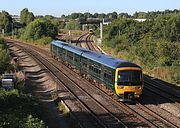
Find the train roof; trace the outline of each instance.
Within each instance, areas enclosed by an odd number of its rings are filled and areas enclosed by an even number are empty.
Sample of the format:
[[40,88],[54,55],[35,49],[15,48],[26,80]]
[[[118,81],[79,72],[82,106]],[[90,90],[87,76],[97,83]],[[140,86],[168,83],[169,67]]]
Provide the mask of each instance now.
[[64,47],[63,48],[76,54],[81,55],[85,52],[88,52],[88,50],[83,48],[72,45],[68,45]]
[[88,50],[83,48],[68,44],[68,43],[60,41],[53,41],[50,43],[54,45],[62,48],[62,46],[64,50],[65,49],[74,53],[80,55],[84,52],[88,51]]
[[53,40],[51,43],[51,44],[56,46],[61,47],[68,45],[68,43],[56,40]]
[[108,67],[115,69],[121,67],[136,67],[140,68],[139,66],[133,63],[129,62],[125,60],[114,58],[111,56],[110,56],[100,53],[89,50],[79,47],[71,45],[65,42],[59,41],[53,41],[51,44],[55,45],[59,47],[63,47],[65,49],[69,51],[71,51],[76,54],[81,55],[84,57],[89,59],[100,63]]
[[111,56],[110,56],[100,53],[92,51],[88,51],[90,52],[84,52],[82,55],[82,56],[90,59],[100,63],[108,67],[115,69],[121,67],[128,67],[126,66],[131,67],[137,67],[141,68],[139,66],[133,63],[129,62],[125,60],[115,58]]

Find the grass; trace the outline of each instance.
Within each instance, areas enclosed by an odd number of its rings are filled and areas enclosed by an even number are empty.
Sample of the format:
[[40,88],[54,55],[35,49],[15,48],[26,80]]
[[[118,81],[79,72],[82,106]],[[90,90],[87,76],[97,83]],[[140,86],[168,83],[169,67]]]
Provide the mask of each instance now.
[[58,103],[58,107],[61,112],[64,112],[62,113],[66,116],[64,117],[69,117],[70,115],[70,111],[68,107],[62,102],[62,101]]

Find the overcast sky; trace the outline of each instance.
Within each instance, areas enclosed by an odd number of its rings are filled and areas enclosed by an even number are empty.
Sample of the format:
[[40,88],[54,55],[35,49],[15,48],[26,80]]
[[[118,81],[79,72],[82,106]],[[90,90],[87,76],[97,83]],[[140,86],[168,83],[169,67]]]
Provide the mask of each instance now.
[[147,12],[148,11],[158,11],[158,10],[162,11],[166,9],[170,9],[171,10],[176,9],[180,9],[180,0],[86,0],[37,0],[0,0],[0,11],[4,10],[8,12],[13,15],[14,14],[19,15],[21,10],[24,8],[27,8],[36,15],[47,15],[60,16],[63,14],[68,15],[66,14],[70,14],[74,12],[82,12],[82,13],[86,12],[95,13],[95,12],[100,13],[107,13],[115,11],[118,13],[126,12],[130,14],[132,14],[136,12],[143,11]]

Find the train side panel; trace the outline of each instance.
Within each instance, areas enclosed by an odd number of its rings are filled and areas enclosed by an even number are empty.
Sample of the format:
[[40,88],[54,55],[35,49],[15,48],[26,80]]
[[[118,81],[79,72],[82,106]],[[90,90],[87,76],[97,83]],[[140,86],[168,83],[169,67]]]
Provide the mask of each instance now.
[[101,64],[87,58],[83,57],[82,56],[81,63],[82,63],[81,70],[82,73],[87,75],[98,82],[101,83],[105,84],[107,87],[113,90],[115,90],[114,86],[115,76],[115,70],[105,66]]

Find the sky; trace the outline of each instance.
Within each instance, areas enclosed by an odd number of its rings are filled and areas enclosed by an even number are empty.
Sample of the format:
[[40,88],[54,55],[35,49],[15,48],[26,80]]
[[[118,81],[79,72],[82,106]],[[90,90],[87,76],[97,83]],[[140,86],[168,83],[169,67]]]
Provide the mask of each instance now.
[[25,8],[28,8],[29,11],[34,13],[34,15],[51,15],[59,17],[63,14],[67,15],[72,13],[75,12],[79,12],[83,13],[85,12],[89,12],[93,14],[97,12],[98,13],[109,13],[115,11],[118,13],[128,13],[132,15],[136,12],[142,11],[146,12],[151,11],[162,11],[167,9],[172,10],[176,9],[180,9],[180,0],[0,0],[0,11],[4,10],[8,12],[12,15],[20,15],[20,11]]

